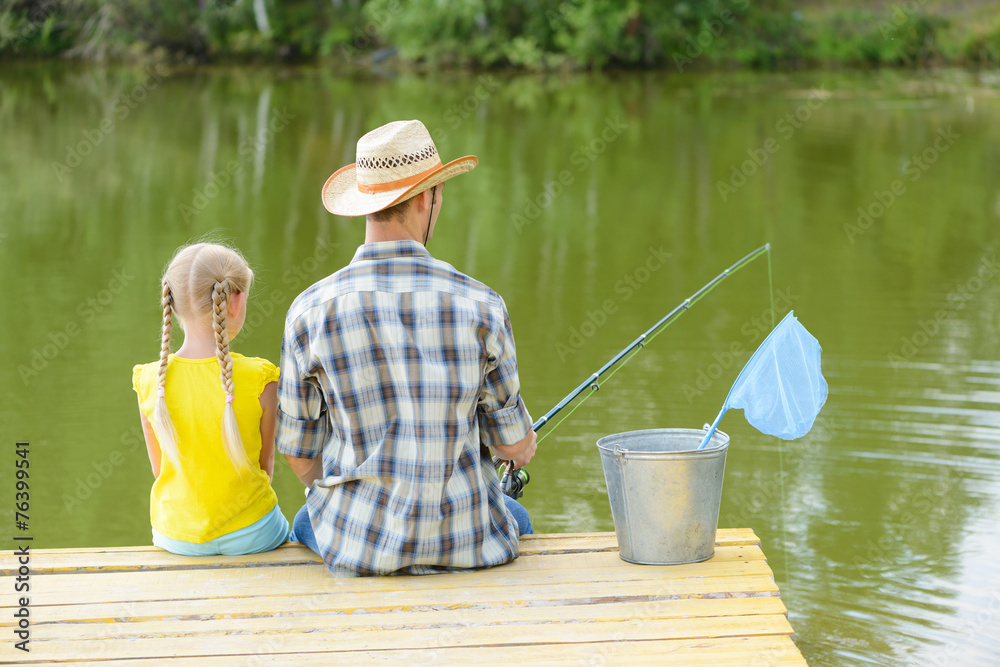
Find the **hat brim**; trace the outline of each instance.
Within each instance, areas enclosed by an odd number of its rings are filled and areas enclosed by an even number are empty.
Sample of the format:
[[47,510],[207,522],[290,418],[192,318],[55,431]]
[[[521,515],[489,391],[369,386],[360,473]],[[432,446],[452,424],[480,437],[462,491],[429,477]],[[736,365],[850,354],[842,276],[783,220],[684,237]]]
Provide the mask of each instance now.
[[470,171],[478,165],[477,156],[467,155],[441,165],[414,184],[410,184],[394,190],[369,194],[360,191],[357,184],[356,165],[350,164],[336,171],[325,183],[322,190],[322,199],[324,207],[333,214],[348,217],[365,216],[397,204],[460,174]]

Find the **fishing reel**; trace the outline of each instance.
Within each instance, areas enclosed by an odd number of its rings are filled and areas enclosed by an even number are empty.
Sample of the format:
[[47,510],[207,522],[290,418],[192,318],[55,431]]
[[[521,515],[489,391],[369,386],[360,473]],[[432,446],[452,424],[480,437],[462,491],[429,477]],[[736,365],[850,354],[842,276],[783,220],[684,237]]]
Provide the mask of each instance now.
[[502,492],[506,495],[516,500],[523,495],[523,490],[530,480],[530,476],[527,470],[523,468],[512,471],[513,463],[508,463],[502,476],[500,481]]

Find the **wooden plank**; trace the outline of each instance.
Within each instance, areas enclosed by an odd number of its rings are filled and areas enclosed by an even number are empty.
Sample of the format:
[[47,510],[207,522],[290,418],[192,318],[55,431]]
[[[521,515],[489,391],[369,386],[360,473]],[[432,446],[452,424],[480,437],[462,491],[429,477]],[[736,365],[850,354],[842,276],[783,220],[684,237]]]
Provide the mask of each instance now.
[[[119,665],[170,659],[178,664],[241,664],[252,658],[258,663],[449,664],[520,662],[527,664],[662,664],[667,661],[693,665],[806,664],[791,638],[793,632],[757,536],[749,529],[719,530],[715,557],[703,563],[674,566],[640,566],[621,561],[613,533],[526,536],[521,543],[522,556],[512,563],[492,569],[423,577],[333,578],[316,556],[297,543],[260,555],[198,559],[174,556],[154,547],[33,551],[33,600],[32,654],[22,654],[8,642],[0,652],[0,661]],[[1,616],[0,631],[10,632],[9,612]]]
[[546,568],[531,569],[506,566],[488,571],[423,577],[386,577],[339,579],[331,577],[326,569],[315,565],[283,567],[277,575],[271,568],[230,569],[224,577],[214,570],[122,573],[110,577],[102,574],[69,574],[32,577],[33,604],[38,608],[53,604],[81,604],[97,602],[121,602],[182,600],[255,596],[334,594],[342,597],[355,607],[436,603],[446,604],[461,600],[493,600],[498,594],[509,599],[508,590],[523,590],[527,600],[542,595],[559,598],[600,597],[623,590],[640,591],[648,584],[659,598],[730,590],[725,582],[732,578],[735,586],[742,579],[755,578],[751,588],[732,588],[734,592],[769,592],[776,589],[773,584],[765,585],[756,580],[773,577],[765,561],[757,559],[738,559],[672,567],[637,566],[624,563],[605,566],[563,570]]
[[420,628],[360,628],[348,633],[320,626],[304,631],[292,629],[292,619],[286,619],[288,627],[265,631],[254,629],[238,634],[213,634],[198,638],[187,635],[155,636],[135,635],[123,640],[96,641],[92,638],[76,641],[43,638],[33,639],[33,652],[46,660],[118,658],[155,658],[163,656],[195,656],[214,655],[243,656],[271,653],[304,653],[329,650],[334,647],[341,652],[377,649],[431,649],[455,646],[467,647],[548,644],[557,634],[559,643],[577,643],[597,641],[641,641],[661,639],[687,639],[790,634],[792,630],[784,614],[717,617],[708,624],[701,618],[655,619],[603,622],[571,622],[512,623],[497,627],[463,627],[439,628],[433,632]]
[[[489,576],[496,572],[529,571],[597,568],[602,567],[621,567],[629,571],[639,568],[645,570],[653,566],[632,564],[620,560],[617,551],[585,551],[563,553],[533,554],[522,556],[513,562],[492,570],[469,571],[463,574],[479,574]],[[153,567],[142,565],[106,568],[102,567],[73,569],[65,568],[40,572],[33,570],[34,576],[86,573],[113,574],[142,572],[168,574],[173,571],[213,571],[221,575],[229,570],[245,570],[255,568],[283,568],[293,566],[309,566],[325,571],[325,567],[317,557],[298,562],[269,562],[241,565],[237,562],[229,567],[200,567],[197,562],[191,564],[191,559],[185,559],[176,565]],[[732,547],[718,547],[710,563],[743,560],[765,560],[764,554],[758,546],[736,546]],[[280,572],[274,571],[275,576],[281,576]],[[681,566],[668,566],[675,570]]]
[[176,569],[221,569],[269,566],[299,565],[322,562],[320,556],[296,542],[286,544],[272,551],[259,554],[232,556],[189,557],[172,554],[156,547],[144,547],[121,551],[96,551],[84,553],[65,552],[61,550],[38,550],[32,552],[32,574],[50,574],[92,572],[119,572]]
[[[587,533],[549,533],[521,536],[522,543],[529,543],[542,540],[561,541],[573,542],[582,539],[615,540],[615,532],[591,532]],[[759,539],[751,528],[718,528],[716,542],[721,545],[733,545],[759,543]],[[160,552],[159,548],[149,545],[139,546],[107,547],[79,547],[51,550],[66,553],[86,554],[91,553],[123,552],[136,551]],[[287,544],[280,548],[288,548]]]
[[[32,554],[32,573],[36,575],[90,572],[108,573],[171,570],[244,569],[250,567],[283,567],[292,565],[321,564],[322,560],[314,553],[304,548],[291,549],[285,548],[264,554],[245,556],[220,556],[203,559],[178,556],[161,551],[147,556],[131,553],[125,558],[115,558],[102,565],[99,560],[92,560],[85,564],[77,562],[70,556],[61,554]],[[577,549],[537,551],[523,554],[514,562],[535,568],[545,563],[544,567],[563,567],[558,557],[578,556],[582,554],[602,554],[614,559],[619,558],[617,548],[591,550]],[[715,558],[765,558],[758,545],[717,546]],[[279,554],[277,558],[269,554]]]
[[[749,665],[806,665],[805,661],[791,639],[786,636],[753,636],[719,639],[699,639],[592,642],[570,644],[554,643],[526,646],[457,647],[414,650],[375,650],[352,652],[348,654],[327,651],[308,653],[259,655],[254,658],[254,664],[268,665],[293,663],[304,666],[337,664],[346,659],[353,665],[406,665],[410,667],[453,665],[492,664],[566,666],[618,664],[641,667],[659,667],[666,663],[696,666],[705,665],[716,667],[745,667]],[[203,656],[195,658],[175,658],[170,661],[171,667],[232,667],[234,661],[232,656]],[[149,660],[112,660],[97,662],[73,662],[74,667],[148,667]]]
[[317,609],[299,608],[295,610],[270,608],[265,611],[232,610],[228,613],[141,617],[106,617],[85,622],[54,622],[47,613],[36,629],[35,639],[85,640],[89,638],[116,639],[134,636],[159,636],[180,635],[194,637],[209,634],[275,631],[281,629],[296,632],[307,632],[319,627],[349,632],[362,629],[403,627],[413,629],[422,627],[429,631],[451,627],[496,627],[504,624],[625,621],[643,619],[702,618],[711,623],[711,619],[720,617],[785,614],[786,610],[780,598],[773,597],[728,599],[697,599],[626,602],[615,601],[597,604],[569,605],[550,607],[503,606],[479,608],[472,614],[466,609],[457,610],[391,611],[383,613],[340,613]]
[[[590,604],[608,599],[639,601],[648,600],[702,598],[763,597],[778,592],[770,575],[702,579],[684,589],[671,582],[625,582],[612,588],[599,584],[583,584],[572,587],[562,586],[517,586],[502,591],[490,590],[474,595],[452,590],[433,596],[423,592],[375,593],[358,593],[351,595],[335,595],[317,594],[300,596],[294,605],[343,613],[373,613],[396,610],[445,609],[462,609],[474,612],[488,605],[520,607],[540,606],[553,607],[571,604]],[[285,595],[253,598],[215,598],[188,600],[181,597],[173,601],[155,600],[143,603],[128,601],[119,602],[115,617],[153,616],[158,614],[176,616],[187,614],[212,615],[240,609],[246,600],[260,602],[265,605],[277,606],[277,599],[284,601]],[[48,614],[48,609],[35,607],[35,615]],[[95,615],[100,618],[110,617],[109,611],[100,611]]]
[[[671,566],[636,565],[622,561],[614,552],[580,553],[525,557],[496,568],[422,577],[377,577],[336,579],[319,563],[283,566],[279,568],[263,567],[234,568],[221,570],[199,569],[129,571],[110,574],[100,573],[36,575],[35,590],[47,590],[60,595],[59,602],[99,602],[104,592],[116,589],[136,589],[140,601],[144,592],[163,600],[161,589],[197,585],[202,581],[227,586],[239,585],[241,594],[256,595],[258,590],[244,585],[264,579],[268,584],[266,594],[273,594],[270,578],[290,579],[309,584],[309,591],[394,590],[401,588],[449,588],[492,587],[501,585],[558,580],[559,582],[652,579],[678,579],[701,576],[713,577],[728,572],[727,566],[737,563],[765,562],[759,547],[720,547],[713,558],[701,563]],[[61,597],[81,588],[87,597],[78,599]],[[38,604],[46,604],[50,598],[42,595]]]
[[[378,598],[362,598],[359,594],[335,595],[317,593],[310,595],[279,595],[142,601],[123,601],[106,603],[51,605],[44,607],[45,622],[171,619],[209,619],[221,616],[263,616],[269,614],[291,614],[314,613],[349,614],[358,613],[359,605],[369,603],[363,610],[370,613],[399,613],[403,608],[395,606],[378,606]],[[458,596],[443,600],[439,597],[430,604],[409,604],[410,609],[431,608],[439,612],[481,613],[490,608],[524,609],[534,607],[544,608],[554,615],[563,614],[561,607],[615,602],[632,603],[654,600],[661,604],[679,602],[682,606],[703,602],[715,603],[748,600],[780,601],[772,579],[757,578],[752,588],[767,584],[771,590],[760,592],[754,590],[738,591],[739,586],[728,580],[703,580],[695,593],[668,598],[651,595],[656,589],[639,584],[632,587],[618,586],[611,590],[596,585],[591,592],[601,594],[579,598],[557,597],[569,593],[587,593],[578,587],[571,590],[549,587],[550,597],[545,597],[543,589],[535,589],[535,598],[512,601],[520,589],[500,590],[466,597]],[[699,615],[692,611],[678,611],[678,615]],[[395,595],[395,602],[406,602]]]
[[[38,549],[32,551],[32,574],[42,574],[58,572],[103,571],[125,571],[147,569],[184,568],[193,569],[255,566],[259,564],[283,565],[322,562],[318,556],[298,543],[287,543],[274,551],[242,556],[221,556],[197,558],[173,555],[154,546],[65,549]],[[614,533],[591,533],[587,534],[542,534],[521,537],[520,552],[521,556],[586,551],[617,551],[617,542]],[[759,540],[751,529],[726,529],[717,531],[717,546],[726,547],[759,545]],[[17,568],[0,570],[2,576],[11,576]]]

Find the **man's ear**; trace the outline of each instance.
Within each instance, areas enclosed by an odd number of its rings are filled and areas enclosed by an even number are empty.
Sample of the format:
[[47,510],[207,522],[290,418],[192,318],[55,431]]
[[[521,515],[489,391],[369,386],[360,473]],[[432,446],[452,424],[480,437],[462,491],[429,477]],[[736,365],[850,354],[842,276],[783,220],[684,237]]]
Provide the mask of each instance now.
[[414,197],[415,202],[414,203],[417,207],[418,211],[425,212],[429,210],[431,203],[431,190],[429,189],[423,191]]

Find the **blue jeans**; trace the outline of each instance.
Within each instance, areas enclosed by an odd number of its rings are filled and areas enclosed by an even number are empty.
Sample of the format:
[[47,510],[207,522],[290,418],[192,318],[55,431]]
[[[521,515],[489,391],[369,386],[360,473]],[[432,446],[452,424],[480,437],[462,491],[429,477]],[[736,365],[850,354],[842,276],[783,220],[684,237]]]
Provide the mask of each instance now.
[[[304,504],[298,511],[294,517],[291,530],[290,541],[297,541],[305,545],[318,554],[319,550],[314,533],[306,504]],[[517,525],[519,535],[533,534],[533,530],[527,510],[513,498],[503,495],[507,511],[511,514]]]
[[503,495],[507,511],[511,514],[518,526],[518,534],[521,535],[533,534],[533,530],[529,516],[525,507],[516,500],[506,495]]
[[308,547],[314,552],[319,554],[319,550],[311,523],[306,503],[298,511],[293,519],[289,541],[297,541]]

